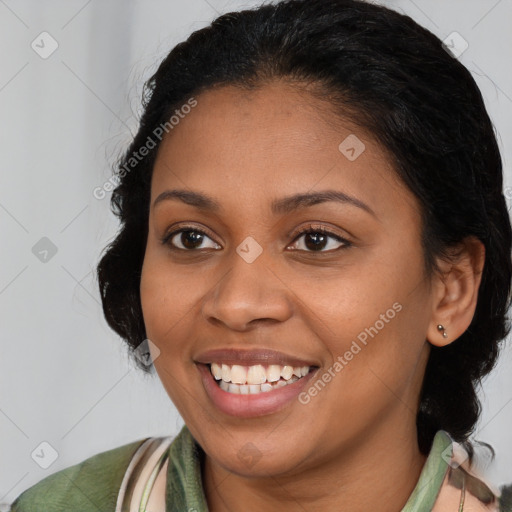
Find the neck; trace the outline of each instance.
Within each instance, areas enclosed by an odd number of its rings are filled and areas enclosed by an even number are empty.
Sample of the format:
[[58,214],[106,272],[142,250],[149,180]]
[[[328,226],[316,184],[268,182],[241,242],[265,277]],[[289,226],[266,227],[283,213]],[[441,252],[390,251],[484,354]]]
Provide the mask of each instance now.
[[269,476],[264,478],[249,478],[232,473],[219,466],[209,457],[205,458],[203,473],[204,488],[210,512],[222,512],[228,510],[243,510],[247,512],[266,510],[282,510],[302,512],[339,512],[341,503],[343,510],[358,512],[378,510],[382,512],[396,512],[404,507],[417,482],[426,459],[418,450],[415,424],[404,433],[393,429],[355,440],[348,449],[336,453],[334,457],[298,474]]

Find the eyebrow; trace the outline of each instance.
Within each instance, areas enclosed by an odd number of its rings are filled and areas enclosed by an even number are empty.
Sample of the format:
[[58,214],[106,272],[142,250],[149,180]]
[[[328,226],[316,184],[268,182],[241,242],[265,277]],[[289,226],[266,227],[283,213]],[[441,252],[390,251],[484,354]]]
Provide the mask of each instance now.
[[[271,210],[274,215],[290,213],[299,209],[330,201],[343,203],[352,205],[366,211],[375,217],[375,213],[368,205],[356,198],[336,190],[326,190],[322,191],[309,193],[301,193],[275,200],[271,204]],[[161,202],[171,200],[179,200],[186,204],[202,210],[213,212],[218,212],[222,209],[219,203],[212,198],[201,193],[180,189],[163,191],[155,200],[153,204],[153,208]]]

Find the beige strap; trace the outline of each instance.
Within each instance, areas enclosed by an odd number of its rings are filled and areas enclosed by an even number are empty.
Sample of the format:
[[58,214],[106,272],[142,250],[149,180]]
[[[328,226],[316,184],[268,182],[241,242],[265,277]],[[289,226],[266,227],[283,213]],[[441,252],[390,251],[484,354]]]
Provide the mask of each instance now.
[[[158,477],[162,478],[161,473],[162,466],[168,453],[168,449],[172,441],[171,437],[157,437],[147,439],[135,454],[126,471],[118,496],[116,508],[116,512],[139,512],[142,503],[146,501],[158,479]],[[162,512],[165,512],[165,491],[164,494],[164,508]],[[160,512],[158,509],[153,512]]]
[[146,508],[146,512],[165,512],[166,504],[166,494],[167,470],[169,461],[166,457],[165,463],[160,470],[153,486]]
[[132,458],[125,472],[120,488],[117,499],[115,512],[123,512],[127,510],[125,505],[128,485],[131,481],[133,472],[145,452],[152,441],[152,438],[147,438],[141,445],[135,453]]
[[141,508],[144,510],[141,505],[146,494],[149,494],[154,483],[155,474],[153,478],[151,478],[156,468],[165,456],[171,442],[171,437],[166,438],[155,438],[155,446],[152,452],[143,465],[141,464],[139,476],[135,485],[129,511],[132,512],[140,512]]

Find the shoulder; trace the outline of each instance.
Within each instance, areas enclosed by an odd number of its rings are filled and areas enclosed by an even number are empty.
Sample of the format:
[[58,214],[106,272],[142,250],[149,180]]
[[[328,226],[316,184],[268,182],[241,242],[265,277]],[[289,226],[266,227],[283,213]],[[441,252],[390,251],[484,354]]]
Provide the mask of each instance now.
[[125,473],[134,455],[150,438],[144,438],[92,456],[77,464],[59,471],[45,478],[19,495],[11,507],[11,512],[62,512],[66,510],[72,510],[76,512],[95,510],[108,511],[115,510],[118,493]]
[[[475,457],[471,458],[465,446],[454,441],[447,432],[441,430],[436,433],[431,450],[420,478],[427,482],[421,486],[421,491],[430,487],[430,492],[423,492],[424,498],[429,504],[428,510],[435,512],[450,510],[461,510],[464,503],[464,510],[475,510],[499,512],[512,512],[512,485],[508,484],[499,487],[492,482],[481,468],[486,468],[485,459],[480,460],[482,454],[476,453]],[[416,510],[416,508],[408,508],[404,510]],[[433,508],[429,505],[433,502]]]

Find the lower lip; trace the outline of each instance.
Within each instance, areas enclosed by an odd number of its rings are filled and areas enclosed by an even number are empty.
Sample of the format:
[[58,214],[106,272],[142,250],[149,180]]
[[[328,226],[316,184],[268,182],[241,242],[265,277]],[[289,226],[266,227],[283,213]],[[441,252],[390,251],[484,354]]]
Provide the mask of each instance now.
[[270,391],[244,395],[231,393],[221,389],[216,382],[208,366],[204,364],[197,364],[206,391],[209,397],[217,408],[224,413],[232,416],[244,418],[249,418],[267,415],[277,412],[295,400],[312,377],[316,372],[316,370],[310,371],[307,375],[292,383]]

